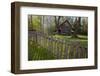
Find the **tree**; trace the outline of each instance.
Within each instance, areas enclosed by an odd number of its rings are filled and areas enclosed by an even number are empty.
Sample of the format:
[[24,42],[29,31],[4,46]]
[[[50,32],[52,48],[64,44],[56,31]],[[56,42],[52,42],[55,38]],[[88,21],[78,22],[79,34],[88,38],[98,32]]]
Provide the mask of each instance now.
[[33,29],[32,22],[32,15],[29,15],[28,18],[28,29],[31,30]]
[[74,24],[72,26],[72,38],[78,38],[77,34],[78,34],[79,31],[80,33],[79,29],[80,31],[81,23],[81,17],[76,17]]
[[82,34],[87,35],[88,29],[88,18],[86,17],[84,18],[82,18],[82,26],[81,30]]
[[61,16],[54,16],[55,18],[55,25],[56,29],[59,27],[60,23]]

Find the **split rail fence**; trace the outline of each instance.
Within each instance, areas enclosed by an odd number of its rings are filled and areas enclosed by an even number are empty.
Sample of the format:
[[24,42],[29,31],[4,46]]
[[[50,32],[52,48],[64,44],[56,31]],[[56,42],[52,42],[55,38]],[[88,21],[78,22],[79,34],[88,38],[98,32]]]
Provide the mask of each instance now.
[[39,44],[40,45],[36,47],[42,46],[42,47],[47,49],[48,53],[52,53],[52,54],[55,58],[56,59],[65,59],[80,58],[87,58],[87,53],[88,55],[87,48],[83,47],[79,41],[75,41],[71,42],[73,41],[68,41],[68,42],[59,38],[54,37],[52,36],[48,36],[48,35],[41,32],[33,31],[29,31],[28,35],[29,37],[28,36],[29,40],[35,41],[38,45]]

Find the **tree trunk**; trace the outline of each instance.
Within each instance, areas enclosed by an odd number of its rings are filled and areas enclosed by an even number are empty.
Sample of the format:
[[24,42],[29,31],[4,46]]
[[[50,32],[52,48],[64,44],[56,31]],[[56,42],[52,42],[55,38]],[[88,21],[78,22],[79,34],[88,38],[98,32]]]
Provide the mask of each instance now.
[[80,28],[79,28],[81,24],[81,17],[77,17],[79,18],[76,18],[72,31],[72,38],[78,38],[78,35],[77,35],[79,31]]
[[77,33],[78,32],[74,31],[72,33],[72,38],[78,38]]

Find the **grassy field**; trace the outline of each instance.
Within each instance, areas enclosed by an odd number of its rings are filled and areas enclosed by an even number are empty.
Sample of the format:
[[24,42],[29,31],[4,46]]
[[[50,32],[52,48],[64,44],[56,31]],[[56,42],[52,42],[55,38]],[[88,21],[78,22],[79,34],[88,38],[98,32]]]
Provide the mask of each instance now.
[[71,36],[58,35],[53,35],[53,37],[65,40],[67,42],[75,42],[79,41],[82,45],[83,47],[87,47],[88,45],[88,40],[87,36],[83,35],[78,35],[78,38],[71,38]]

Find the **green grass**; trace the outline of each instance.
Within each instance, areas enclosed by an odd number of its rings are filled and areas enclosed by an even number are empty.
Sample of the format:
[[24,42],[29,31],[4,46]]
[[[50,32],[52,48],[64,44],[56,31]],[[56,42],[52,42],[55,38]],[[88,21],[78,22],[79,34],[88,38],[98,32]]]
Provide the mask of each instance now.
[[83,35],[78,35],[78,38],[71,38],[71,36],[59,35],[53,35],[53,37],[55,37],[67,40],[77,40],[75,41],[80,40],[87,40],[87,36]]
[[83,47],[87,47],[88,45],[88,40],[87,36],[83,35],[78,35],[78,38],[72,38],[71,36],[59,35],[53,35],[54,38],[58,38],[64,40],[69,43],[74,42],[78,42],[76,41],[80,42]]
[[50,53],[48,53],[47,49],[40,46],[40,45],[33,41],[29,40],[28,45],[28,60],[46,60],[55,59],[52,53],[48,52]]

